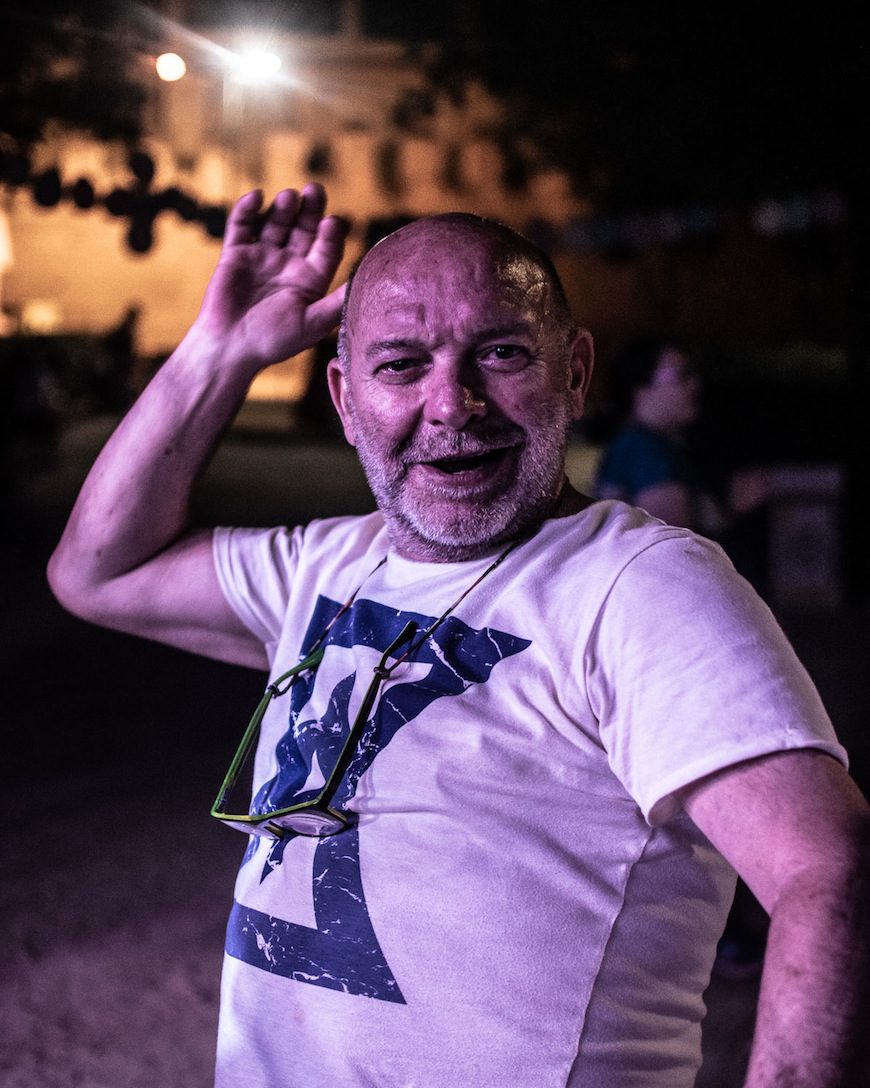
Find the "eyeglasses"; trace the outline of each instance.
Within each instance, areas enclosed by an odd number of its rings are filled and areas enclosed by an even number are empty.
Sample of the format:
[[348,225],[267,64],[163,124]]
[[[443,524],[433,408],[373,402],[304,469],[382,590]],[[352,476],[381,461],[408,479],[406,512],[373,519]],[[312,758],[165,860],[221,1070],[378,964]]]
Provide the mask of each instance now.
[[211,815],[229,826],[250,834],[282,838],[288,830],[304,836],[321,837],[335,834],[350,826],[350,816],[333,805],[334,796],[357,748],[362,731],[369,718],[382,683],[410,653],[413,646],[388,666],[387,661],[399,648],[413,639],[418,626],[411,620],[385,651],[374,669],[372,678],[335,763],[324,784],[315,796],[297,804],[261,813],[232,814],[226,811],[226,807],[254,746],[266,711],[273,700],[285,694],[302,675],[313,673],[321,662],[326,647],[320,645],[301,661],[268,685],[248,725],[211,810]]
[[[226,807],[255,744],[264,715],[272,700],[286,694],[303,673],[313,674],[323,658],[328,633],[339,618],[349,611],[362,585],[358,587],[339,609],[316,640],[307,656],[268,685],[248,725],[211,809],[211,815],[229,826],[249,834],[282,838],[287,831],[311,837],[322,837],[338,833],[351,826],[351,816],[333,805],[334,797],[356,751],[364,728],[369,719],[382,684],[399,665],[414,654],[477,585],[501,564],[522,541],[522,536],[511,542],[472,582],[434,622],[417,636],[418,625],[413,621],[408,622],[397,637],[384,651],[336,761],[324,784],[316,795],[296,804],[271,811],[240,814],[227,813]],[[388,667],[387,660],[406,644],[407,648]],[[387,562],[385,556],[371,573]]]

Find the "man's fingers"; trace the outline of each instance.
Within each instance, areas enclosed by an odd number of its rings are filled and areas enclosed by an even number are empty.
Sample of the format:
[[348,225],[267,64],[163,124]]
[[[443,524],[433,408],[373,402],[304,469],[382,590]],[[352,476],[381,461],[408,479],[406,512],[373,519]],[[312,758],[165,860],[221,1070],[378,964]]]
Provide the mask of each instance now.
[[330,216],[320,220],[307,257],[308,263],[315,271],[323,284],[324,288],[330,283],[337,270],[343,255],[348,226],[344,220],[335,216]]
[[[319,183],[310,183],[300,192],[290,187],[278,192],[272,205],[266,211],[262,210],[263,194],[261,189],[253,190],[241,197],[230,211],[224,236],[224,246],[244,245],[260,241],[278,249],[284,248],[287,256],[306,258],[313,246],[317,246],[318,254],[314,264],[325,268],[332,264],[336,243],[339,247],[338,260],[340,260],[345,230],[341,229],[333,219],[323,220],[327,196]],[[323,223],[329,224],[324,232]]]
[[300,194],[294,189],[284,189],[277,193],[273,204],[265,214],[260,235],[263,241],[277,247],[282,247],[286,245],[291,228],[295,220],[300,203]]
[[317,183],[309,183],[303,188],[295,222],[290,231],[287,244],[288,253],[292,256],[306,257],[317,234],[326,205],[326,193],[322,186]]
[[251,242],[258,234],[260,217],[259,213],[263,198],[262,190],[256,189],[243,195],[233,207],[228,217],[224,237],[224,246],[229,246]]
[[342,284],[327,295],[309,306],[306,315],[306,322],[309,338],[313,342],[323,339],[338,325],[346,290],[346,284]]

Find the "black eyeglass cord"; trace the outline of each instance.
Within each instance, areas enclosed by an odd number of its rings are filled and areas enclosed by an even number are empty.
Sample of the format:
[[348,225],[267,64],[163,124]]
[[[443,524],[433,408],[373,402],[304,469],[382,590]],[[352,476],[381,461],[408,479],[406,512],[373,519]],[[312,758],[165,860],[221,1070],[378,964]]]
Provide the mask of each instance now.
[[[388,679],[396,667],[416,653],[423,644],[473,590],[506,559],[510,552],[521,543],[523,538],[518,538],[511,542],[493,561],[427,629],[389,666],[375,666],[374,671],[383,680]],[[357,587],[332,618],[313,644],[306,657],[312,655],[323,643],[336,621],[350,609],[363,586],[389,560],[386,554]],[[284,694],[295,679],[295,675],[283,690],[275,689],[272,694],[279,695]],[[408,637],[413,637],[413,630]]]

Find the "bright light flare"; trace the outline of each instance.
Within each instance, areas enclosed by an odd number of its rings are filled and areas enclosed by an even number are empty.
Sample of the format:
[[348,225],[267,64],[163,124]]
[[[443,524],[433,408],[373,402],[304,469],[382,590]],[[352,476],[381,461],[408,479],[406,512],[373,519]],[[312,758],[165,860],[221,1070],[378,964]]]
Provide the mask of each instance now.
[[158,76],[162,81],[173,82],[180,80],[187,73],[187,67],[183,57],[170,51],[162,54],[155,59],[155,68]]
[[233,77],[237,82],[248,84],[265,84],[276,76],[281,66],[281,58],[275,54],[266,50],[252,49],[240,54],[232,54],[228,59],[228,64]]

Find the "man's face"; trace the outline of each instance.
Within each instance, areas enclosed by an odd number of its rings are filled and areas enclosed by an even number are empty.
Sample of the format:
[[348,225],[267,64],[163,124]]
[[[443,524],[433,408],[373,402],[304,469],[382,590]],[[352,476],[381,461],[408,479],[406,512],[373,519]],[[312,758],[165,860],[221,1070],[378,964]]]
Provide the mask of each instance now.
[[399,552],[409,558],[443,561],[476,557],[528,530],[552,512],[562,485],[568,424],[579,415],[592,361],[588,335],[573,338],[563,322],[556,319],[550,285],[534,261],[511,254],[478,232],[436,221],[415,224],[381,243],[365,259],[353,283],[346,324],[347,363],[330,365],[330,387],[349,441],[356,446],[371,488]]

